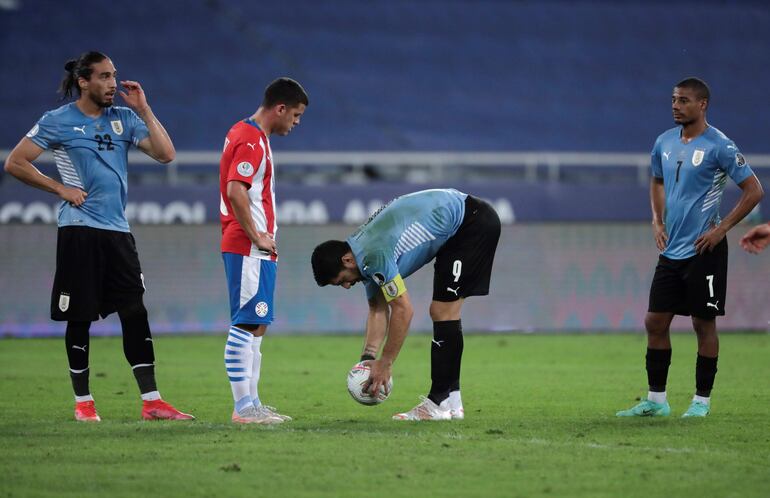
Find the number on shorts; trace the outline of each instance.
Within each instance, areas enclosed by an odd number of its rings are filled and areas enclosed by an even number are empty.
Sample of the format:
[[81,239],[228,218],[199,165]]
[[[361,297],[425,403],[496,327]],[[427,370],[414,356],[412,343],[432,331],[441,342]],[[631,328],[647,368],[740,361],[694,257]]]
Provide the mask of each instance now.
[[453,264],[452,272],[454,277],[454,282],[458,282],[461,275],[462,269],[462,264],[461,260],[455,260]]
[[714,275],[707,275],[706,278],[707,282],[708,282],[710,298],[714,298],[714,294],[713,285]]

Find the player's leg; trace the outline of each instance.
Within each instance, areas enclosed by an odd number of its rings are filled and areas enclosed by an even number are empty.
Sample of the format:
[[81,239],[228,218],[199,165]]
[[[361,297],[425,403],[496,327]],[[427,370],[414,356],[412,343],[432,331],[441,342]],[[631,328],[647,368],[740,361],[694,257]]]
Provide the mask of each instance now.
[[399,414],[393,418],[404,420],[412,420],[427,413],[424,419],[439,420],[444,418],[444,411],[449,410],[449,419],[464,419],[464,411],[460,390],[460,378],[462,355],[464,347],[461,318],[461,310],[465,297],[488,295],[495,254],[501,231],[501,225],[498,215],[488,203],[469,195],[465,203],[465,213],[463,222],[458,230],[437,253],[434,268],[434,286],[430,314],[433,321],[434,336],[431,345],[431,389],[426,399],[411,411]]
[[101,420],[95,408],[94,400],[89,387],[89,353],[90,341],[89,335],[90,321],[68,321],[65,335],[65,344],[67,352],[71,380],[75,396],[75,419],[79,421],[97,421]]
[[267,413],[267,409],[263,408],[258,393],[258,385],[261,369],[261,345],[262,339],[273,316],[273,296],[276,268],[275,262],[232,253],[222,253],[228,286],[231,316],[231,325],[226,342],[224,361],[233,396],[234,405],[232,419],[235,423],[257,423],[266,424],[283,422],[283,418],[275,414]]
[[710,396],[716,375],[719,351],[719,342],[715,317],[724,315],[724,306],[726,299],[728,242],[724,238],[711,252],[697,256],[692,270],[688,276],[688,294],[692,311],[692,323],[697,336],[698,348],[695,373],[696,383],[696,390],[690,406],[683,417],[704,417],[710,412]]
[[616,416],[666,416],[670,414],[670,407],[667,400],[666,385],[672,353],[670,338],[670,325],[676,313],[687,315],[685,283],[681,275],[686,262],[677,262],[661,256],[657,265],[650,290],[648,311],[645,317],[645,327],[647,335],[647,348],[645,360],[648,382],[648,393],[646,398],[632,408],[617,412]]
[[100,313],[104,317],[116,310],[121,323],[124,355],[131,368],[139,389],[142,402],[142,418],[146,420],[191,420],[193,416],[181,412],[163,400],[157,386],[155,371],[155,360],[153,340],[150,328],[147,310],[143,302],[144,282],[133,236],[129,233],[110,231],[104,231],[105,246],[109,249],[105,252],[106,268],[110,271],[105,271],[103,304]]
[[68,360],[71,380],[75,396],[75,419],[79,421],[100,421],[89,386],[89,330],[91,321],[98,319],[101,292],[100,259],[96,230],[88,227],[63,227],[58,230],[57,243],[56,272],[52,291],[51,310],[52,319],[58,321],[67,321],[65,336],[65,344]]

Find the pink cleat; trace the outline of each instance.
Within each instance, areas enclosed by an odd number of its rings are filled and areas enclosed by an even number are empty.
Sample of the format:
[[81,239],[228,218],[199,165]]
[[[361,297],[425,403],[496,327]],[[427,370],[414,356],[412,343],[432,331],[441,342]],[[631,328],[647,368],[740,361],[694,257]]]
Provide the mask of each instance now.
[[146,420],[193,420],[195,417],[189,414],[182,413],[169,404],[161,399],[149,401],[143,401],[142,418]]
[[100,422],[101,418],[96,411],[94,401],[85,401],[83,402],[76,402],[75,409],[75,420],[83,422]]

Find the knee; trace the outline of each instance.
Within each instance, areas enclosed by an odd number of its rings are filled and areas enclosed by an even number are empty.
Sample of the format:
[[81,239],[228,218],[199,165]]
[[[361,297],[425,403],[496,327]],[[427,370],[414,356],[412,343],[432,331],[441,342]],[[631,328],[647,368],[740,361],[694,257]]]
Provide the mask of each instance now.
[[144,305],[141,297],[127,302],[122,305],[117,311],[120,318],[122,319],[138,317],[147,317],[147,311]]
[[692,321],[694,330],[696,334],[700,337],[705,338],[709,337],[716,336],[716,329],[715,320],[705,320],[693,317]]
[[651,316],[648,314],[645,318],[645,327],[648,335],[657,336],[664,336],[668,334],[668,325],[667,321],[659,319],[658,317]]
[[430,304],[429,312],[432,322],[459,320],[460,318],[460,306],[459,301],[446,303],[442,302],[434,301]]

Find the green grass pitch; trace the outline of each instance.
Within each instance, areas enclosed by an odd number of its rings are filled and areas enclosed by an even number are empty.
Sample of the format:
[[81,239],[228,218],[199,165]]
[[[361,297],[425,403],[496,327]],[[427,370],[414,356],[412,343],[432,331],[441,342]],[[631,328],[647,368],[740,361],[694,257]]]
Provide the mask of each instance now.
[[378,407],[357,406],[345,391],[345,375],[360,351],[361,337],[267,337],[263,343],[262,399],[296,418],[278,427],[246,427],[230,424],[231,397],[222,362],[224,337],[156,337],[158,387],[166,400],[198,416],[195,422],[140,422],[138,393],[117,338],[91,340],[91,385],[103,423],[75,423],[63,339],[0,340],[0,497],[43,496],[68,497],[104,496],[343,497],[483,496],[520,497],[548,496],[589,497],[678,496],[757,497],[770,495],[770,335],[723,334],[719,369],[710,417],[701,420],[681,419],[694,389],[695,335],[676,335],[668,388],[673,416],[659,419],[616,419],[614,411],[630,407],[645,392],[644,338],[639,335],[466,335],[462,381],[466,420],[457,422],[413,423],[390,421],[391,413],[411,408],[429,386],[429,336],[411,335],[395,366],[393,395]]

